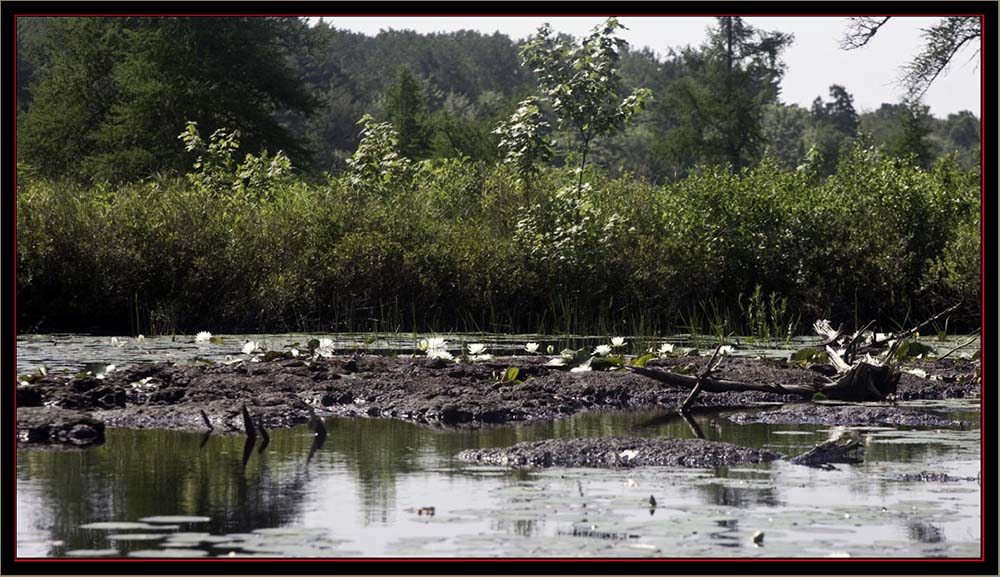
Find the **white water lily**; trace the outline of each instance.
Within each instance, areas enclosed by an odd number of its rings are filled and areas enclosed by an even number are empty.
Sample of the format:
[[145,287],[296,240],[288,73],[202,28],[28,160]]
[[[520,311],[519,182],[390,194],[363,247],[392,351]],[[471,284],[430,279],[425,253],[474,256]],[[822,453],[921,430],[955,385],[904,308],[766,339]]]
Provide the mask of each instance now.
[[570,369],[570,372],[587,372],[592,370],[591,366],[591,362],[593,357],[586,359],[585,362],[578,366]]
[[435,359],[454,360],[454,355],[446,350],[442,349],[429,349],[427,352],[427,357],[430,358]]
[[332,357],[334,353],[334,347],[333,349],[334,342],[332,339],[326,338],[319,339],[319,344],[315,351],[318,356],[326,358]]
[[98,379],[104,379],[107,375],[115,370],[116,366],[113,364],[107,364],[103,371],[98,370],[94,371],[94,376]]
[[201,331],[196,334],[195,339],[195,343],[209,342],[212,337],[212,333],[205,331]]
[[595,355],[604,356],[608,355],[611,351],[611,346],[607,345],[600,345],[595,348],[594,353]]
[[256,341],[251,340],[244,343],[242,350],[243,354],[250,355],[260,350],[260,344]]
[[139,343],[140,343],[144,342],[145,338],[144,335],[140,334],[136,337],[136,341]]
[[470,357],[472,361],[476,362],[483,361],[488,361],[493,359],[493,356],[490,354],[483,354],[479,355],[475,355]]
[[611,340],[611,346],[614,347],[621,347],[625,346],[625,339],[622,337],[613,337]]
[[116,347],[120,347],[118,348],[124,347],[127,341],[126,339],[119,339],[114,336],[110,338],[110,345]]
[[290,349],[290,353],[293,358],[297,358],[298,357],[300,353],[298,349],[294,347]]
[[418,342],[418,347],[421,351],[425,352],[428,358],[439,358],[447,360],[451,360],[455,358],[451,353],[447,351],[448,343],[444,338],[438,337],[434,337],[427,339],[423,339]]
[[539,344],[535,342],[529,342],[524,345],[524,351],[533,354],[538,352]]
[[619,452],[619,457],[627,461],[634,459],[639,453],[637,450],[631,449],[627,449]]
[[480,355],[484,353],[486,349],[486,345],[479,343],[469,343],[468,346],[468,353],[471,355]]
[[674,352],[674,345],[669,343],[662,343],[656,352],[660,355],[665,355]]
[[719,348],[719,355],[728,355],[732,353],[734,349],[734,347],[730,345],[724,345],[720,347]]
[[558,367],[565,366],[567,363],[566,359],[559,357],[555,357],[546,362],[544,366],[551,366]]

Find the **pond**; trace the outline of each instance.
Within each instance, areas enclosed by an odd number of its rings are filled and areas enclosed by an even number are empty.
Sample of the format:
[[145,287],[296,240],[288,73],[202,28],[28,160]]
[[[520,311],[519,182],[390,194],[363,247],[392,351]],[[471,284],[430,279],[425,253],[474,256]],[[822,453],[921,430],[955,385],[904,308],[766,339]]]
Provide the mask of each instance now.
[[[17,556],[22,557],[102,556],[433,557],[832,557],[979,557],[981,545],[981,444],[979,401],[909,402],[911,406],[972,423],[965,429],[909,430],[880,427],[864,429],[865,462],[824,471],[778,461],[766,464],[712,469],[646,468],[613,470],[563,469],[520,471],[468,464],[454,458],[463,449],[507,446],[518,442],[556,438],[619,436],[693,438],[692,427],[668,411],[584,413],[555,421],[448,431],[390,419],[325,419],[328,436],[320,446],[307,426],[272,430],[270,444],[261,452],[254,446],[245,463],[243,437],[167,431],[109,429],[106,444],[86,450],[17,450]],[[190,342],[172,347],[148,338],[140,354],[134,341],[119,349],[103,339],[50,335],[18,338],[18,366],[78,367],[86,359],[125,363],[197,356],[237,353],[241,337],[225,337],[221,346],[202,349]],[[695,414],[695,422],[707,439],[767,449],[792,457],[827,437],[830,427],[813,425],[735,425],[723,410]],[[944,473],[958,480],[932,482],[899,480],[901,474]],[[295,335],[280,335],[268,347],[295,341]],[[52,353],[52,341],[71,355]]]

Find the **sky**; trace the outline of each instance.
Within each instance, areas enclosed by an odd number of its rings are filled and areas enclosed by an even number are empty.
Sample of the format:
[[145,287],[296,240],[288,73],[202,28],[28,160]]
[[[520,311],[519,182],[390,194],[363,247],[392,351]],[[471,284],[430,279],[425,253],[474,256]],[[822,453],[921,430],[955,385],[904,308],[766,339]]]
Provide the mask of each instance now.
[[[838,44],[848,24],[845,17],[744,17],[746,23],[760,30],[789,32],[795,35],[794,44],[783,53],[786,68],[781,97],[783,102],[808,107],[817,96],[829,100],[829,85],[840,84],[853,96],[856,110],[863,112],[876,109],[884,102],[898,102],[904,92],[898,82],[901,67],[906,64],[922,45],[921,31],[939,19],[932,17],[896,17],[886,25],[866,47],[851,51],[842,50]],[[425,16],[392,17],[388,16],[352,17],[328,16],[323,19],[337,28],[373,35],[384,29],[410,29],[422,33],[475,30],[488,34],[498,31],[516,40],[529,36],[544,22],[550,23],[555,30],[580,38],[603,21],[604,16],[532,16],[528,17],[492,16],[431,17]],[[648,47],[662,57],[672,48],[700,45],[706,39],[706,30],[715,23],[713,17],[685,16],[662,17],[624,16],[618,20],[629,29],[619,33],[633,48]],[[922,99],[934,116],[941,118],[961,110],[970,110],[980,117],[981,71],[977,49],[966,46],[955,57],[947,73],[938,78]]]

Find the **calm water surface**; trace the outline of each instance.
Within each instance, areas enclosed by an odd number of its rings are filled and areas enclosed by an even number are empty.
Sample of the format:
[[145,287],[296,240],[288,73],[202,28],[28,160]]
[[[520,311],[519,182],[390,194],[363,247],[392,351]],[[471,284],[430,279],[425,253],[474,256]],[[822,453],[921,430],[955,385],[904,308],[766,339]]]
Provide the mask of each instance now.
[[[922,430],[866,429],[866,462],[826,471],[779,463],[714,469],[645,468],[630,470],[561,469],[526,472],[464,464],[453,457],[461,450],[551,438],[597,436],[694,437],[690,426],[665,412],[584,414],[557,421],[452,432],[386,419],[326,419],[329,438],[311,454],[315,435],[306,427],[271,431],[271,443],[262,453],[254,446],[245,465],[243,437],[157,431],[109,430],[105,445],[87,450],[17,450],[17,556],[124,555],[349,557],[354,556],[645,556],[678,557],[836,556],[979,557],[981,485],[976,481],[926,483],[897,481],[897,475],[927,471],[974,478],[981,472],[978,400],[914,403],[915,407],[972,422],[967,429]],[[826,437],[827,426],[734,425],[718,412],[697,415],[697,425],[708,439],[766,448],[792,457]],[[60,338],[73,357],[59,356],[30,338],[18,339],[18,365],[43,357],[50,367],[83,362],[79,351],[110,346]],[[190,356],[191,342],[179,351],[163,345],[156,349],[157,361],[170,349],[179,357]],[[116,350],[125,362],[142,360],[126,354],[134,342]],[[101,522],[141,522],[132,526],[92,525]],[[765,533],[760,546],[751,539],[757,530]],[[141,520],[151,517],[180,515],[191,518]],[[658,501],[655,510],[649,507],[650,494]],[[237,351],[241,337],[229,337]]]

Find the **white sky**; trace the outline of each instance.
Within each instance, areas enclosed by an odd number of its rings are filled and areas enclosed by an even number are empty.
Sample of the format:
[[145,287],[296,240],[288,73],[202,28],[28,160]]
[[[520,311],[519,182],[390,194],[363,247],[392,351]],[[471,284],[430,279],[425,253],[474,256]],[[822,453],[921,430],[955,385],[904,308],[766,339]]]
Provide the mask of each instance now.
[[[794,44],[783,53],[787,68],[782,84],[782,100],[787,103],[795,103],[808,108],[816,97],[829,98],[828,89],[831,84],[841,84],[853,95],[856,109],[860,112],[876,109],[883,102],[897,102],[903,93],[897,82],[901,68],[922,45],[921,30],[938,20],[933,17],[896,17],[885,26],[867,47],[852,51],[840,50],[839,43],[846,26],[846,17],[744,17],[747,23],[761,30],[790,32],[795,35]],[[470,16],[452,17],[430,16],[328,16],[323,19],[337,28],[374,35],[382,29],[411,29],[421,33],[475,30],[489,34],[498,31],[516,40],[530,36],[543,22],[549,22],[556,31],[567,33],[579,38],[603,21],[604,16]],[[975,48],[967,46],[956,55],[948,72],[937,79],[924,97],[924,103],[930,106],[931,113],[940,118],[961,110],[970,110],[980,117],[981,71],[979,55]],[[633,47],[649,47],[661,56],[670,48],[701,45],[706,36],[706,30],[715,23],[713,17],[687,16],[660,17],[624,16],[618,20],[629,29],[619,32]]]

